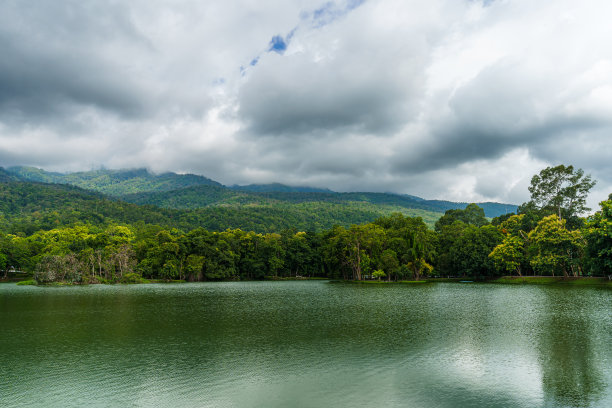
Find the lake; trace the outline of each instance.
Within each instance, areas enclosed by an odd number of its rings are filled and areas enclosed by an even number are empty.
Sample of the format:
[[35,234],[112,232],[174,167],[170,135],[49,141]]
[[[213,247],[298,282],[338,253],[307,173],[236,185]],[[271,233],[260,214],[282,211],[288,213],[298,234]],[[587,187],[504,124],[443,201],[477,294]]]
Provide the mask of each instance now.
[[37,287],[0,284],[0,407],[81,407],[85,406],[144,407],[601,407],[612,407],[612,291],[598,288],[444,283],[413,285],[363,285],[331,283],[323,281],[291,281],[283,282],[241,282],[60,287]]

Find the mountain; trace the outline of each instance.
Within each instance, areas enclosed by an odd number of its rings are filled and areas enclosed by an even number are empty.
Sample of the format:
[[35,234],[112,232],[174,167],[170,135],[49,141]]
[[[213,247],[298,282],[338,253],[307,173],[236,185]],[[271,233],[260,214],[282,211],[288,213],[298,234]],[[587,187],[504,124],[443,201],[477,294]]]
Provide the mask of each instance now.
[[257,192],[312,192],[333,193],[333,191],[325,188],[317,188],[305,186],[304,187],[296,186],[288,186],[283,184],[277,183],[273,183],[269,184],[254,184],[239,186],[241,185],[234,185],[229,187],[230,189],[238,191]]
[[[47,183],[68,184],[110,195],[130,203],[141,205],[153,205],[161,208],[186,210],[207,209],[214,207],[224,207],[226,212],[238,210],[253,211],[255,207],[261,207],[259,211],[270,211],[274,209],[281,209],[286,212],[292,209],[301,213],[307,209],[314,211],[315,207],[324,212],[333,207],[335,212],[344,205],[347,211],[365,211],[382,215],[387,214],[391,211],[399,211],[413,216],[417,213],[431,224],[448,209],[464,209],[468,204],[441,200],[429,200],[405,194],[359,192],[339,193],[324,189],[305,187],[294,187],[276,183],[227,187],[206,177],[190,174],[165,173],[157,175],[145,169],[111,170],[105,169],[67,174],[50,172],[32,167],[11,167],[0,175],[8,180],[24,180]],[[487,217],[493,217],[516,211],[516,205],[486,202],[477,204],[483,208]]]
[[65,173],[48,172],[44,170],[32,167],[19,167],[8,167],[7,172],[23,180],[61,184],[68,184],[114,196],[119,196],[132,193],[160,191],[166,191],[199,185],[223,186],[221,184],[205,177],[192,174],[178,174],[169,172],[157,175],[150,172],[146,169],[135,169],[111,170],[103,169],[84,172]]
[[[150,205],[139,205],[125,202],[98,192],[89,191],[75,186],[15,180],[9,173],[8,179],[0,182],[0,230],[6,233],[30,235],[39,230],[45,230],[82,223],[101,226],[109,223],[132,224],[153,224],[168,228],[176,228],[187,231],[200,227],[213,231],[221,231],[235,228],[263,233],[294,229],[302,231],[322,231],[337,225],[347,226],[371,222],[382,215],[386,215],[400,209],[388,207],[359,204],[343,204],[320,202],[298,203],[277,203],[273,205],[242,205],[226,206],[220,205],[188,210],[161,208]],[[432,226],[440,214],[423,212],[419,210],[408,210],[404,214],[421,217]],[[6,172],[0,171],[0,178],[6,177]],[[220,189],[215,186],[207,186],[213,189]]]
[[[420,210],[428,212],[441,214],[450,209],[464,209],[468,203],[460,203],[437,200],[426,200],[414,196],[385,193],[366,193],[304,192],[265,192],[237,191],[222,187],[212,186],[195,186],[186,188],[163,192],[138,193],[122,196],[125,201],[138,204],[149,204],[165,208],[192,209],[212,206],[277,205],[294,205],[302,203],[323,203],[365,205],[371,208],[395,208],[403,212],[407,210]],[[485,211],[485,215],[490,218],[516,211],[516,205],[493,203],[478,203]]]
[[11,173],[5,170],[4,168],[0,167],[0,182],[18,181],[19,179],[20,178]]

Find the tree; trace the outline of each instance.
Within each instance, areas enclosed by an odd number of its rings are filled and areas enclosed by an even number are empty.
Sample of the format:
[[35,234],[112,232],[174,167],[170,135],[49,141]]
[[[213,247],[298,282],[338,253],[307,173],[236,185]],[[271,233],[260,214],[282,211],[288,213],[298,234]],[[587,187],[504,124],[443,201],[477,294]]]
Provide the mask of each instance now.
[[612,194],[610,194],[608,200],[600,202],[601,210],[596,213],[588,219],[585,230],[585,233],[588,244],[587,249],[592,267],[592,271],[596,274],[606,274],[612,281]]
[[523,240],[516,236],[508,235],[501,244],[497,245],[489,255],[489,258],[492,259],[497,269],[509,273],[515,272],[520,276],[522,276],[521,265],[525,258],[524,251],[524,244]]
[[407,252],[407,257],[409,260],[406,264],[406,266],[412,273],[415,280],[420,280],[421,276],[430,274],[434,268],[427,261],[428,259],[432,259],[435,251],[433,243],[427,239],[427,234],[420,232],[413,232],[409,238],[410,246]]
[[203,270],[205,262],[204,256],[191,254],[186,258],[185,265],[185,270],[187,275],[190,280],[201,280],[202,278]]
[[437,256],[435,262],[435,268],[438,275],[444,275],[448,276],[455,275],[458,270],[458,260],[453,250],[465,230],[469,226],[462,221],[458,220],[449,225],[443,225],[438,233],[437,246]]
[[376,270],[372,273],[372,277],[375,278],[376,278],[380,281],[381,278],[386,276],[385,272],[384,271],[379,269],[380,270]]
[[386,271],[386,275],[390,282],[392,275],[397,276],[400,266],[397,256],[397,253],[391,249],[387,249],[383,251],[383,252],[380,258],[379,267],[384,271]]
[[414,258],[414,260],[407,263],[406,266],[412,273],[415,280],[420,280],[422,276],[426,276],[430,274],[433,270],[433,266],[426,262],[425,258],[417,257],[419,258]]
[[383,241],[385,237],[385,230],[376,224],[366,224],[364,225],[353,225],[347,232],[346,249],[348,263],[353,272],[353,279],[358,280],[362,280],[363,274],[368,272],[373,258],[376,258],[382,246]]
[[489,224],[489,222],[485,216],[484,210],[476,204],[471,203],[464,209],[455,209],[447,210],[443,216],[435,223],[435,231],[440,232],[444,226],[452,225],[456,221],[461,221],[469,225],[473,225],[479,227]]
[[478,228],[469,224],[460,234],[449,249],[450,256],[453,261],[453,273],[476,278],[483,278],[492,275],[495,269],[493,261],[489,256],[493,249],[503,241],[503,235],[495,226],[488,225]]
[[581,269],[580,259],[583,253],[586,243],[579,230],[570,231],[565,228],[566,220],[559,219],[557,215],[554,214],[542,219],[534,230],[529,233],[528,238],[530,242],[530,262],[533,268],[541,273],[556,275],[556,273],[562,272],[565,277],[569,277],[569,270],[574,276],[578,276]]
[[179,268],[177,264],[176,260],[171,259],[171,260],[166,261],[163,265],[160,272],[160,276],[165,279],[168,280],[176,279],[179,275]]
[[274,233],[269,233],[264,236],[263,243],[263,250],[266,256],[268,269],[268,274],[271,276],[278,276],[278,271],[283,267],[284,263],[284,259],[285,251],[282,245],[281,239],[281,235]]
[[555,167],[548,167],[544,169],[537,175],[533,176],[529,190],[531,194],[531,201],[540,209],[556,213],[559,219],[572,217],[583,213],[590,210],[586,205],[586,199],[590,190],[597,182],[592,180],[590,175],[585,176],[582,169],[576,169],[571,165],[568,166],[560,165]]

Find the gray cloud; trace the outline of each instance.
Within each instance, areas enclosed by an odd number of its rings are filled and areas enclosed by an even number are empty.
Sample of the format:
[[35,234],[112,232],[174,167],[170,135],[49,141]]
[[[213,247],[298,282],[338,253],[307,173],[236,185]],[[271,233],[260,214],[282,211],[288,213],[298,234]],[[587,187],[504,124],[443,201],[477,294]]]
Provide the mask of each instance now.
[[240,98],[240,115],[249,126],[249,131],[257,135],[291,135],[310,134],[320,131],[358,131],[370,133],[385,133],[396,130],[400,126],[406,115],[411,115],[404,105],[405,93],[391,80],[381,77],[377,69],[365,74],[361,69],[362,63],[352,62],[343,67],[329,67],[312,64],[301,56],[289,57],[265,72],[266,67],[262,67],[241,91]]
[[[157,171],[197,172],[227,184],[276,181],[346,190],[390,191],[457,200],[497,200],[521,202],[528,198],[527,186],[532,175],[543,167],[560,163],[574,164],[600,180],[590,203],[592,207],[612,190],[611,142],[612,120],[612,31],[606,19],[612,6],[602,0],[590,0],[577,5],[570,0],[547,3],[435,0],[426,3],[415,1],[340,0],[304,6],[302,2],[271,0],[254,3],[135,1],[129,3],[60,1],[4,2],[0,3],[0,165],[27,164],[55,170],[81,170],[102,165],[113,168],[145,166]],[[282,52],[270,52],[270,40],[279,34],[283,37]]]
[[107,6],[99,2],[89,3],[67,1],[63,2],[41,2],[35,6],[14,2],[6,2],[0,15],[0,83],[0,114],[6,120],[14,119],[28,121],[40,116],[50,119],[56,116],[70,114],[75,105],[93,106],[127,116],[138,114],[144,107],[142,95],[146,93],[144,87],[140,87],[124,75],[121,65],[124,61],[115,61],[104,53],[114,46],[121,49],[129,48],[132,41],[142,41],[130,23],[123,8],[117,5]]
[[[325,32],[315,31],[307,43],[297,34],[286,55],[271,54],[263,56],[238,94],[239,115],[247,125],[251,135],[290,135],[357,132],[381,135],[396,131],[417,114],[419,100],[423,94],[424,73],[420,64],[428,57],[422,41],[425,34],[401,30],[382,30],[374,32],[375,28],[358,22],[366,16],[356,16],[357,22],[344,19]],[[399,43],[393,44],[401,32],[407,35]],[[389,53],[393,53],[395,61],[390,64]]]

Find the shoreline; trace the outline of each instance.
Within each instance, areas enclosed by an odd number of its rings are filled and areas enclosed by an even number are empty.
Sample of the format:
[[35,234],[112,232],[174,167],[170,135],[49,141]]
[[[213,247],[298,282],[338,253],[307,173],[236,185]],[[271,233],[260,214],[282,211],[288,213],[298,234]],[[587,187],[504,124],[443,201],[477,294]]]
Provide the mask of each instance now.
[[416,284],[439,283],[460,283],[464,284],[473,283],[488,283],[499,284],[522,285],[538,285],[573,286],[605,287],[612,288],[612,281],[606,277],[570,277],[546,276],[525,276],[521,277],[515,276],[503,276],[498,278],[486,280],[479,280],[467,277],[463,278],[429,278],[417,281],[412,281],[404,280],[400,281],[368,280],[359,281],[353,280],[331,280],[332,283],[365,284],[378,284],[382,285],[389,284]]
[[[267,277],[261,280],[236,280],[202,281],[203,282],[239,282],[302,281],[328,281],[335,284],[339,283],[363,285],[415,285],[437,283],[460,283],[464,284],[475,283],[484,283],[518,285],[539,285],[562,286],[580,286],[612,288],[612,281],[606,277],[570,277],[546,276],[503,276],[498,278],[486,280],[477,280],[473,278],[430,278],[419,280],[402,280],[398,281],[374,280],[344,280],[316,277]],[[0,280],[0,283],[15,283],[19,285],[46,286],[44,287],[64,286],[113,285],[150,284],[168,283],[169,284],[184,283],[200,283],[181,280],[163,280],[155,279],[149,280],[143,279],[139,281],[123,282],[76,283],[64,282],[56,282],[48,284],[38,284],[32,278],[19,280],[14,279]]]

